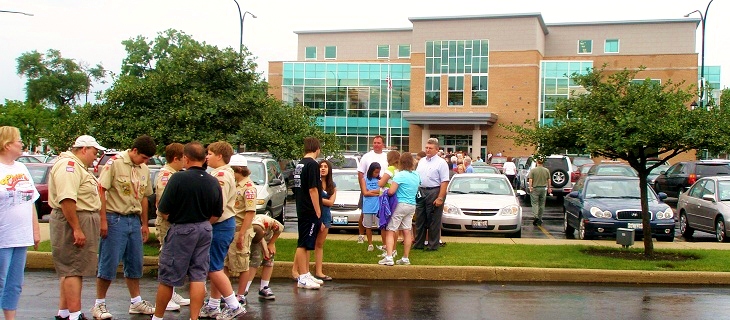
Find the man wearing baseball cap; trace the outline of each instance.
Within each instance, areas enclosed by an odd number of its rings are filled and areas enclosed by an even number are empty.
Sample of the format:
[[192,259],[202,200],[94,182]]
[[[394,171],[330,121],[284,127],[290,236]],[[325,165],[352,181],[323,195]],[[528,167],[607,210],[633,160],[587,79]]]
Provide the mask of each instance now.
[[101,202],[97,180],[87,169],[91,166],[99,151],[103,151],[107,148],[101,147],[93,136],[84,135],[77,138],[69,151],[61,153],[50,171],[48,187],[49,197],[49,204],[52,210],[49,224],[53,261],[60,280],[60,293],[59,309],[56,319],[84,319],[81,309],[82,276],[96,276],[98,259],[97,255],[100,232],[100,216]]

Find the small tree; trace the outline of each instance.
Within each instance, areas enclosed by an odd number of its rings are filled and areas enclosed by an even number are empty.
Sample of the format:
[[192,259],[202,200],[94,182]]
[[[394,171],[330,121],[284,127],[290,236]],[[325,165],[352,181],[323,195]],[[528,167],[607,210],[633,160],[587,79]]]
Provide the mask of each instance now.
[[[584,75],[573,74],[575,82],[585,88],[588,93],[562,101],[556,106],[555,119],[551,125],[539,127],[535,121],[528,121],[527,126],[511,125],[503,126],[513,133],[510,137],[519,145],[532,145],[547,153],[578,147],[593,155],[625,160],[639,173],[645,255],[653,256],[653,245],[649,220],[647,196],[648,192],[647,177],[652,169],[680,154],[697,149],[712,149],[725,148],[730,142],[730,111],[727,106],[690,109],[689,105],[696,93],[684,88],[683,83],[674,83],[670,80],[662,84],[648,79],[641,82],[633,81],[641,70],[625,70],[610,74],[604,71],[605,67]],[[647,167],[648,158],[660,158],[659,163]]]

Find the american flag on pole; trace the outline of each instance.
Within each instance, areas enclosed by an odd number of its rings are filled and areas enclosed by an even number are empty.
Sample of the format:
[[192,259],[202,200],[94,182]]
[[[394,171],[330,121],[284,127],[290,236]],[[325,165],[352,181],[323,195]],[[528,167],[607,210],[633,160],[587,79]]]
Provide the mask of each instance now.
[[389,74],[386,78],[386,81],[388,86],[388,90],[392,90],[392,80]]

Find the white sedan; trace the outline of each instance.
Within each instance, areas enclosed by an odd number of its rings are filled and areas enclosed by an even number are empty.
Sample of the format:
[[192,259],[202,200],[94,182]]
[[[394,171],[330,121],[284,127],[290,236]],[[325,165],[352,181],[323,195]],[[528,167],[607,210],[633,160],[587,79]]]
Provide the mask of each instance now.
[[520,190],[515,192],[512,188],[507,177],[501,174],[472,174],[457,174],[452,177],[448,186],[447,195],[442,218],[442,229],[447,231],[497,233],[504,234],[508,237],[521,237],[521,231],[522,211],[516,195],[524,195],[524,191]]

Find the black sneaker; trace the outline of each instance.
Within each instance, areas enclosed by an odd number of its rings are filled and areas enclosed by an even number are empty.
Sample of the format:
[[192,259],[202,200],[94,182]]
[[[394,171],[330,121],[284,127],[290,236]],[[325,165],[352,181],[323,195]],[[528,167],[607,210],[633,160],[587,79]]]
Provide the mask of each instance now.
[[533,223],[532,221],[533,226],[538,226],[538,221],[540,220],[536,219],[533,219]]
[[267,300],[275,300],[275,296],[269,286],[266,286],[259,290],[259,298]]
[[57,315],[55,316],[55,320],[69,320],[69,317],[61,317]]

